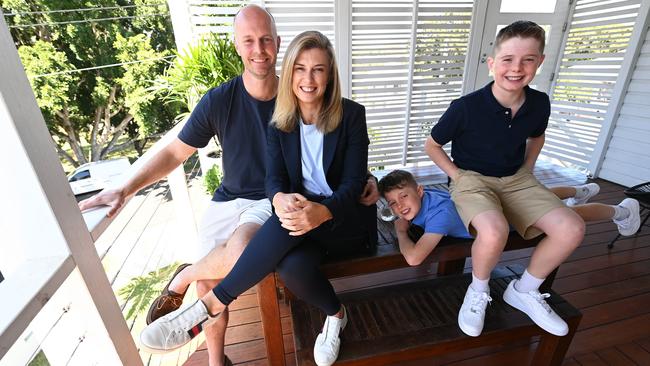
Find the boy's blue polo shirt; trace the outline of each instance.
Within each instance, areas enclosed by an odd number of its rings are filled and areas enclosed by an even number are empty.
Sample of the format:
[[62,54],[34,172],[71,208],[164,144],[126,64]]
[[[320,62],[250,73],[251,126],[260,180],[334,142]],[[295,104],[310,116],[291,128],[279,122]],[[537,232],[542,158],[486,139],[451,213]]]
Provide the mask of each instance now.
[[475,171],[486,176],[500,177],[514,175],[523,164],[525,155],[526,142],[529,137],[539,137],[545,132],[550,114],[550,102],[547,94],[525,86],[526,99],[514,118],[511,118],[511,110],[500,105],[491,91],[493,81],[483,88],[453,101],[449,107],[431,131],[431,136],[440,146],[452,141],[451,158],[460,169]]
[[414,224],[423,227],[425,233],[431,233],[462,238],[473,238],[466,229],[454,205],[448,192],[435,189],[425,189],[422,199],[421,209],[411,222]]

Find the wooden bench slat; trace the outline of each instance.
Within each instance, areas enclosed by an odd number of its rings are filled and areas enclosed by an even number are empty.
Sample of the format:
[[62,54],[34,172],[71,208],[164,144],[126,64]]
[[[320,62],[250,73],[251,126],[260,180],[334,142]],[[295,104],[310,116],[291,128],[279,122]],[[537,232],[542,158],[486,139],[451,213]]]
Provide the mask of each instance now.
[[[537,357],[538,361],[543,357],[562,360],[566,347],[560,356],[556,354],[556,348],[561,351],[564,344],[568,347],[573,334],[562,337],[551,336],[533,323],[526,315],[504,303],[501,297],[508,282],[517,276],[511,269],[498,268],[493,274],[491,285],[492,304],[488,306],[484,331],[480,337],[467,337],[457,326],[457,315],[466,289],[471,280],[470,275],[454,276],[340,294],[341,301],[347,306],[349,314],[348,326],[341,335],[342,345],[337,364],[346,365],[380,365],[432,356],[439,354],[496,344],[519,338],[540,335],[544,338],[562,338],[543,341],[544,355]],[[313,365],[313,343],[323,324],[324,316],[320,311],[299,300],[295,300],[290,303],[293,319],[295,350],[298,365]],[[559,315],[571,323],[574,333],[581,316],[580,312],[553,292],[549,302]],[[524,270],[519,267],[516,272]]]

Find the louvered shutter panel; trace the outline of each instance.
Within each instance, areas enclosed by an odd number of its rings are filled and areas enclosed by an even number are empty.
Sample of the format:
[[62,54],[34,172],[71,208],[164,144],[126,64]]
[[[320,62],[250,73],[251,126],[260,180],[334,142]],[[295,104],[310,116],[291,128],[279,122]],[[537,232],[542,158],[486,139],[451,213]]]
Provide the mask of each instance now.
[[616,125],[609,143],[599,176],[603,178],[629,187],[644,182],[650,181],[650,123],[648,119],[650,115],[650,32],[646,27],[645,34],[645,39],[638,58],[634,67],[630,83],[624,96],[623,103],[616,121]]
[[233,29],[232,26],[232,20],[239,8],[251,2],[247,1],[202,0],[188,0],[187,3],[189,10],[190,22],[193,40],[198,40],[203,36],[210,33],[223,34],[231,34]]
[[[384,2],[373,0],[352,0],[352,99],[366,106],[368,127],[371,143],[369,154],[369,166],[374,167],[383,167],[405,163],[410,164],[429,159],[423,152],[423,143],[431,128],[453,99],[460,97],[463,67],[468,44],[472,7],[472,1],[445,2],[437,0]],[[413,42],[413,15],[417,15],[417,25]],[[415,53],[411,55],[412,43],[415,43]],[[412,56],[414,61],[412,69],[410,65]],[[414,13],[414,6],[418,7]]]
[[260,1],[188,0],[193,39],[197,39],[207,33],[231,34],[233,29],[232,25],[233,17],[242,6],[251,3],[262,5],[274,16],[278,33],[281,38],[281,45],[278,57],[277,70],[280,71],[283,55],[292,39],[298,34],[306,30],[317,30],[325,34],[334,44],[334,0],[320,0],[307,2],[300,0],[272,0]]
[[284,54],[288,46],[295,36],[304,31],[311,30],[316,30],[326,35],[333,44],[335,43],[334,34],[334,0],[319,0],[313,1],[291,0],[265,0],[264,5],[275,18],[278,34],[281,38],[281,42],[280,51],[278,55],[277,69],[279,75],[282,64]]
[[546,136],[546,141],[542,154],[558,161],[565,165],[583,170],[587,170],[609,104],[637,14],[640,1],[636,0],[578,0],[569,27],[566,44],[561,57],[561,62],[551,99],[552,109]]

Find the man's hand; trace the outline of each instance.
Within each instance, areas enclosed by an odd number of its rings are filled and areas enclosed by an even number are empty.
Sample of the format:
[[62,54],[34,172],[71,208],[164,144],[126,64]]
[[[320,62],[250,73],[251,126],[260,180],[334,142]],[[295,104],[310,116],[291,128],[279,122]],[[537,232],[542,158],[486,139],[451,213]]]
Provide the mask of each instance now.
[[399,232],[405,233],[407,232],[410,225],[410,224],[407,220],[400,218],[398,218],[398,219],[394,221],[394,226],[396,231]]
[[78,203],[79,209],[82,211],[84,211],[95,207],[107,205],[111,208],[107,214],[108,217],[112,217],[116,212],[120,210],[124,203],[127,197],[124,194],[122,190],[118,189],[114,189],[110,190],[104,190],[97,194]]
[[370,206],[374,204],[379,200],[380,196],[377,185],[377,180],[371,175],[368,179],[363,191],[360,197],[359,202],[366,206]]
[[290,231],[290,236],[300,236],[316,228],[326,221],[330,220],[333,216],[326,206],[312,201],[305,200],[297,203],[300,209],[296,211],[284,213],[282,216],[278,215],[282,224],[282,227]]

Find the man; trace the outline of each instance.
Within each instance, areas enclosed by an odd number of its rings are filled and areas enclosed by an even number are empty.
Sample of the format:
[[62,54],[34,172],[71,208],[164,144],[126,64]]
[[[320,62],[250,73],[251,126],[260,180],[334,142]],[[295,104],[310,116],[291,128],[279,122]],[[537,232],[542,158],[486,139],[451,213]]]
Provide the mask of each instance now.
[[[230,270],[251,238],[271,214],[271,205],[266,197],[264,188],[266,145],[266,128],[274,109],[278,81],[275,71],[276,60],[280,42],[272,16],[264,9],[255,5],[248,5],[238,12],[234,20],[235,47],[244,64],[243,74],[207,93],[195,109],[177,138],[155,156],[144,166],[120,189],[105,191],[79,204],[81,210],[101,205],[111,206],[108,216],[114,215],[121,207],[127,198],[147,186],[166,176],[200,147],[204,147],[216,133],[223,151],[224,180],[214,196],[206,212],[199,230],[204,257],[194,264],[180,267],[160,297],[154,301],[147,317],[147,323],[176,309],[180,303],[190,283],[197,280],[197,295],[202,296],[216,285],[216,280],[224,277]],[[230,363],[223,350],[228,316],[227,311],[219,320],[206,328],[205,333],[210,366],[217,366]],[[374,204],[379,196],[375,181],[371,178],[360,201],[366,205]]]

